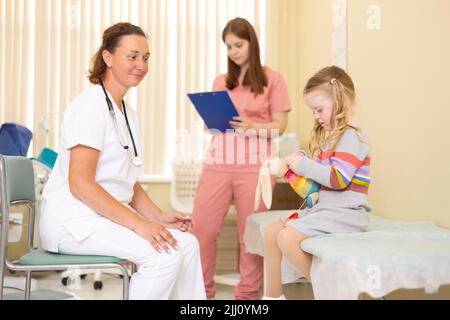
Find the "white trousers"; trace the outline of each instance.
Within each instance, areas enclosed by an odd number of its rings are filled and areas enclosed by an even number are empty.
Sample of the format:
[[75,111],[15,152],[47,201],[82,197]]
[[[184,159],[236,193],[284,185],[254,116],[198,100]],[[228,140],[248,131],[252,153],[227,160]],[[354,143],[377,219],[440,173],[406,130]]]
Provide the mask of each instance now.
[[126,259],[137,265],[137,271],[131,276],[129,298],[136,300],[140,299],[161,300],[189,300],[206,299],[200,257],[198,240],[192,234],[174,229],[167,229],[178,242],[178,250],[170,249],[170,255],[164,251],[161,253],[157,252],[149,242],[131,230],[106,218],[101,218],[101,222],[95,232],[80,242],[74,239],[68,230],[63,230],[59,242],[59,252],[67,254],[98,255],[114,256],[122,259]]

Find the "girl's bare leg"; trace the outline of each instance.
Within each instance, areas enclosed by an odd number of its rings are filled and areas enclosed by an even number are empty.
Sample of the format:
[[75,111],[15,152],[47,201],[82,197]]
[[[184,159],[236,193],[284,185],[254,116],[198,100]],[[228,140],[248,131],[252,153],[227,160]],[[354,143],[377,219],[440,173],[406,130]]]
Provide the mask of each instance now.
[[286,227],[278,233],[278,246],[282,254],[286,256],[304,275],[311,282],[310,274],[312,262],[312,255],[302,250],[300,247],[301,242],[307,238],[304,234],[291,227]]
[[265,228],[264,237],[264,261],[266,269],[266,279],[264,279],[266,291],[263,295],[274,298],[282,296],[281,269],[281,264],[282,254],[278,245],[278,235],[280,231],[284,229],[284,224],[280,221],[272,223]]

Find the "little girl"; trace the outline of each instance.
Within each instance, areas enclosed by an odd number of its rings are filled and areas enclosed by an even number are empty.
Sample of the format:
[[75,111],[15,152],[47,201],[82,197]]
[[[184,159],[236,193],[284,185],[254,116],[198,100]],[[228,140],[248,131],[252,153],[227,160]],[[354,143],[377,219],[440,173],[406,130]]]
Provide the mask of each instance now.
[[297,219],[274,222],[265,229],[264,243],[267,272],[265,299],[284,299],[281,282],[281,259],[284,254],[311,282],[310,275],[312,255],[301,250],[301,242],[308,238],[331,233],[365,232],[368,222],[368,213],[371,209],[367,197],[369,184],[370,148],[361,131],[351,119],[355,100],[355,89],[352,81],[345,71],[334,65],[321,70],[309,80],[304,90],[304,101],[314,114],[315,122],[308,149],[315,160],[310,159],[299,152],[289,155],[285,159],[290,169],[299,175],[312,179],[321,185],[318,204],[303,211]]

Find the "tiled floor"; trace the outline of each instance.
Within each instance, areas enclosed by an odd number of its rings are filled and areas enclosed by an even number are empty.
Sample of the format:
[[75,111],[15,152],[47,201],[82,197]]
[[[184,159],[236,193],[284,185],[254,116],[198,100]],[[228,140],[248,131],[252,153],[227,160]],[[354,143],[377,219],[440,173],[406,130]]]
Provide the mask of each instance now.
[[[94,279],[92,274],[87,275],[85,279],[81,280],[77,283],[75,282],[68,286],[64,286],[61,281],[61,273],[57,272],[41,272],[33,274],[33,279],[37,280],[35,290],[39,290],[34,297],[36,299],[53,299],[58,296],[58,292],[62,293],[60,298],[67,298],[67,294],[74,297],[72,299],[92,300],[109,300],[122,298],[122,281],[118,275],[108,274],[102,274],[103,289],[99,290],[94,290],[93,285]],[[310,283],[291,283],[284,286],[284,293],[288,299],[299,300],[313,300],[313,295]],[[215,300],[233,300],[233,286],[218,284]],[[20,299],[20,291],[12,289],[6,288],[4,294],[15,294],[10,298]],[[49,296],[48,291],[42,289],[50,289],[53,294]]]

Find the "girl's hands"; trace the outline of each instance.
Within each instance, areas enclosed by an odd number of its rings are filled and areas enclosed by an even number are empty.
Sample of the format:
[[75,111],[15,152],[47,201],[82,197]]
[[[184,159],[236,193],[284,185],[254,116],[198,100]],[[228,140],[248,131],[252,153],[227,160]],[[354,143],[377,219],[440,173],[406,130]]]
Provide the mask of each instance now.
[[298,167],[299,162],[300,162],[305,155],[303,151],[297,151],[286,156],[284,159],[286,163],[291,170],[293,170]]
[[167,229],[163,225],[145,220],[142,220],[135,229],[134,231],[141,236],[149,241],[152,246],[160,253],[162,249],[170,254],[169,245],[176,250],[178,245],[177,241]]

